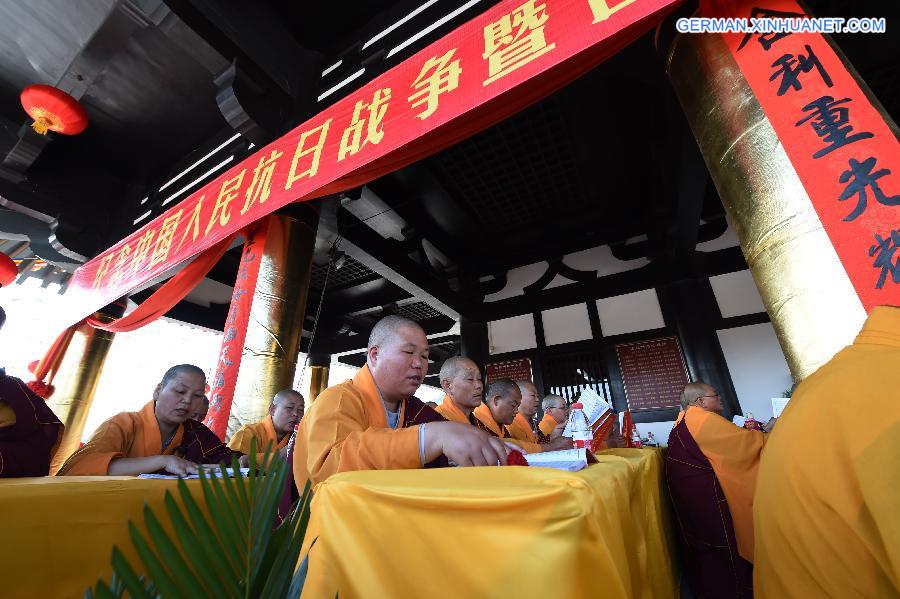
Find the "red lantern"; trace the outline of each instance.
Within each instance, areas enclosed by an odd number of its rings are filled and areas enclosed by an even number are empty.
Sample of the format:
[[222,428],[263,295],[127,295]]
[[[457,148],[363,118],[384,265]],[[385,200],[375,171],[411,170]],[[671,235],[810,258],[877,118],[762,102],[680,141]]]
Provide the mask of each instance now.
[[68,135],[75,135],[84,131],[88,124],[87,114],[77,100],[63,91],[48,85],[36,84],[26,87],[20,94],[21,103],[26,112],[34,121],[31,126],[35,131],[43,135],[49,130]]
[[14,282],[18,275],[18,267],[14,261],[5,254],[0,253],[0,287],[6,286]]

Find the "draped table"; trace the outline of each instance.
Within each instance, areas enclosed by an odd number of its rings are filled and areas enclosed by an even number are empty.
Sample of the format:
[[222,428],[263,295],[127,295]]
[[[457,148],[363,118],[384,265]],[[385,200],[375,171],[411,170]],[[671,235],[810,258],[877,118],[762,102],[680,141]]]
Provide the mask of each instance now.
[[[151,507],[171,534],[171,529],[163,501],[166,489],[178,498],[177,481],[126,477],[46,477],[38,478],[0,479],[0,577],[2,584],[0,594],[4,599],[33,598],[78,598],[101,577],[109,583],[111,573],[110,558],[113,545],[117,545],[134,565],[139,563],[128,533],[128,521],[132,519],[145,534],[143,511],[145,503]],[[206,509],[199,480],[188,480],[188,485],[201,508]]]
[[597,453],[598,463],[576,473],[534,467],[462,468],[421,471],[352,472],[333,476],[318,487],[312,508],[313,512],[304,552],[312,544],[304,598],[407,597],[541,597],[629,599],[672,598],[678,597],[678,578],[668,500],[663,479],[663,452],[656,449],[617,449]]

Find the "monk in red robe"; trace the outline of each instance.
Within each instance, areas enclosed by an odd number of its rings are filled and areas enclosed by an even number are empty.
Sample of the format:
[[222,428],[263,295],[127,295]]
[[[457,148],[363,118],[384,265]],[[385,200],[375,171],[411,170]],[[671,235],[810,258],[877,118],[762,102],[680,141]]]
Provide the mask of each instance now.
[[376,324],[368,340],[366,365],[350,380],[324,390],[310,407],[297,431],[294,458],[295,483],[302,490],[309,481],[315,486],[336,472],[369,469],[410,469],[439,464],[443,456],[460,466],[505,464],[508,450],[502,442],[473,427],[447,421],[413,395],[427,375],[429,346],[424,330],[414,321],[397,316],[387,316]]
[[[18,378],[7,376],[4,370],[0,367],[0,478],[48,476],[50,463],[59,445],[64,427],[57,417],[47,405],[45,400],[34,393]],[[5,312],[0,307],[0,330],[5,322]]]
[[301,393],[290,389],[286,389],[276,393],[269,407],[269,413],[261,422],[248,424],[236,431],[228,443],[228,447],[246,454],[250,453],[252,441],[256,441],[257,453],[263,453],[270,445],[273,451],[277,451],[282,458],[286,457],[286,446],[293,431],[303,417],[305,406],[305,401]]
[[198,366],[183,364],[168,369],[155,389],[152,400],[139,411],[120,413],[104,422],[85,445],[70,456],[56,475],[114,475],[126,476],[147,473],[168,473],[182,476],[196,473],[200,464],[231,464],[232,456],[243,456],[227,448],[214,433],[201,423],[188,418],[194,400],[205,395],[205,374]]
[[670,435],[666,457],[666,476],[678,527],[678,536],[687,579],[695,596],[717,598],[752,598],[753,523],[752,518],[753,499],[760,456],[766,440],[765,433],[736,426],[719,415],[723,406],[716,390],[705,383],[695,382],[686,386],[681,395],[682,410]]
[[473,410],[482,403],[483,386],[479,367],[471,359],[459,356],[455,356],[445,360],[441,367],[439,378],[441,386],[445,393],[442,403],[436,407],[436,411],[449,421],[479,426],[480,422],[473,416]]
[[518,446],[530,453],[567,449],[572,447],[571,439],[564,437],[559,437],[545,444],[534,443],[516,439],[511,436],[507,427],[513,422],[518,411],[521,400],[521,395],[518,385],[510,379],[497,379],[489,384],[483,403],[474,410],[474,415],[490,433],[513,444]]

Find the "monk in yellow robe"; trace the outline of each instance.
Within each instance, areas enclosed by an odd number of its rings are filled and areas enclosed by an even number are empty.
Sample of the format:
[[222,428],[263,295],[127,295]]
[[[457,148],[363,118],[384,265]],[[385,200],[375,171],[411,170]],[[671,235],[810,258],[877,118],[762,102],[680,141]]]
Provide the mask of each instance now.
[[194,399],[204,396],[205,378],[204,371],[194,365],[182,364],[173,367],[166,371],[153,393],[153,400],[137,412],[119,413],[101,424],[89,441],[66,460],[56,475],[93,475],[128,476],[146,473],[165,473],[182,476],[196,473],[200,464],[230,463],[233,456],[243,455],[228,449],[204,424],[188,419]]
[[549,435],[545,436],[540,430],[535,431],[534,420],[540,403],[536,387],[532,382],[518,379],[516,383],[520,392],[521,400],[518,411],[513,420],[507,427],[510,436],[514,439],[531,443],[541,443],[549,441]]
[[900,344],[900,307],[874,306],[856,339],[801,383],[790,400],[762,455],[754,504],[754,523],[756,542],[754,583],[757,596],[764,599],[823,598],[875,598],[900,597],[900,512],[897,494],[900,487]]
[[414,321],[398,316],[386,316],[375,325],[368,340],[366,365],[350,380],[324,390],[310,407],[297,430],[294,457],[294,479],[299,490],[309,481],[315,486],[336,472],[369,469],[409,469],[439,464],[441,459],[448,459],[461,466],[505,465],[508,450],[502,442],[471,426],[448,421],[413,396],[427,374],[429,346],[424,330]]
[[500,438],[506,440],[530,453],[572,448],[572,440],[565,437],[559,437],[546,444],[533,443],[514,439],[510,434],[507,427],[512,423],[518,411],[521,400],[521,395],[517,384],[509,379],[497,379],[489,384],[484,402],[473,411],[474,415],[488,431]]
[[473,415],[473,410],[482,403],[483,386],[479,367],[471,359],[459,356],[455,356],[445,360],[441,367],[439,378],[441,386],[445,393],[442,403],[435,408],[437,412],[449,421],[478,426],[479,422]]
[[[59,445],[64,427],[43,398],[37,395],[18,378],[7,376],[0,367],[0,478],[48,476],[51,461]],[[0,307],[0,329],[5,321],[5,312]]]
[[725,408],[716,390],[705,383],[695,382],[686,386],[681,395],[681,412],[670,435],[666,457],[666,478],[676,518],[677,534],[686,577],[695,597],[753,597],[752,578],[754,547],[752,514],[753,501],[760,456],[767,438],[763,432],[738,427],[718,414]]
[[542,409],[544,414],[539,424],[539,430],[544,436],[552,439],[561,435],[567,423],[569,410],[565,399],[559,395],[551,394],[544,397],[542,401]]
[[252,442],[255,438],[257,453],[263,453],[271,445],[272,450],[279,452],[282,458],[286,457],[286,446],[293,431],[304,415],[304,398],[300,393],[291,389],[286,389],[276,393],[269,407],[269,414],[260,422],[246,425],[234,433],[228,444],[230,448],[245,454],[250,454]]

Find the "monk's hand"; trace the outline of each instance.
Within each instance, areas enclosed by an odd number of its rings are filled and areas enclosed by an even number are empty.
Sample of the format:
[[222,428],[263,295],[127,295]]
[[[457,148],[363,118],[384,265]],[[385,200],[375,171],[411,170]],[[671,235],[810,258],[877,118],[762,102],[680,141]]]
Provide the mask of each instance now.
[[550,440],[552,441],[542,445],[544,451],[553,451],[570,449],[574,446],[571,438],[561,436]]
[[501,439],[492,436],[470,425],[451,422],[429,422],[425,431],[425,459],[427,463],[442,454],[459,466],[488,466],[505,465],[509,450]]
[[558,438],[562,436],[567,424],[568,423],[564,422],[559,424],[555,427],[551,433],[550,438],[554,439]]
[[180,476],[186,476],[198,473],[198,464],[173,455],[168,455],[163,457],[164,461],[162,468],[172,474]]

